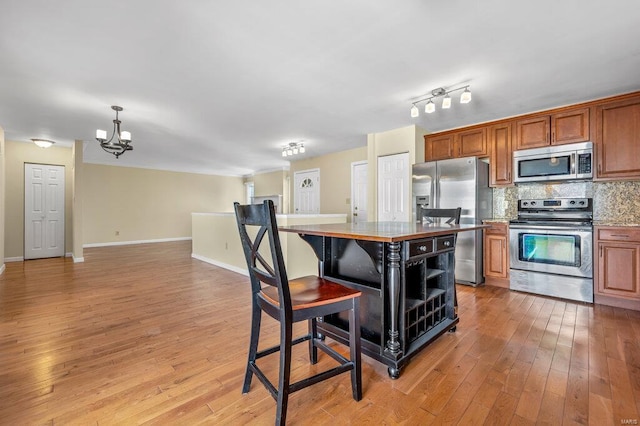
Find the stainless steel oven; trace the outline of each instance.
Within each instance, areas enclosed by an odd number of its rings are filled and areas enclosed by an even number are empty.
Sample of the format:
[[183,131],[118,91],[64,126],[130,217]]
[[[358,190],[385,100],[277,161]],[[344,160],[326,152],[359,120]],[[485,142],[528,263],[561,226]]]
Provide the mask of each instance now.
[[520,200],[518,204],[518,219],[511,221],[509,233],[510,243],[510,289],[593,303],[593,247],[592,200],[587,198],[562,199]]

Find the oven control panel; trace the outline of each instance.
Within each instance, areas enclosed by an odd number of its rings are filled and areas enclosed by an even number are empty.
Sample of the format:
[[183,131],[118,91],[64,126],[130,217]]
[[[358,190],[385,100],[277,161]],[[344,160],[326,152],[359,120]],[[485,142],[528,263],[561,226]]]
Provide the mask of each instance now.
[[563,210],[582,209],[591,207],[591,198],[557,198],[555,199],[523,199],[518,201],[518,210]]

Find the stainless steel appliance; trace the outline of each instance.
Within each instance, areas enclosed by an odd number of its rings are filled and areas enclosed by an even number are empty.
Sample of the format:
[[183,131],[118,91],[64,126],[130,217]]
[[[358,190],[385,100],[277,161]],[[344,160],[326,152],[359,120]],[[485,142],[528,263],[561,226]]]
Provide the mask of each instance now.
[[[462,207],[460,224],[478,224],[484,219],[492,218],[492,189],[488,187],[489,171],[488,164],[474,157],[461,158],[414,164],[413,169],[413,216],[415,221],[422,221],[421,208],[453,208]],[[483,283],[483,258],[482,235],[481,231],[459,233],[457,237],[455,256],[455,278],[456,282],[475,286]]]
[[593,143],[588,141],[583,143],[561,145],[516,151],[513,154],[514,183],[545,181],[578,180],[593,179]]
[[509,230],[510,248],[510,289],[593,303],[593,280],[592,265],[593,253],[592,198],[559,198],[555,199],[518,200],[518,219],[511,221]]

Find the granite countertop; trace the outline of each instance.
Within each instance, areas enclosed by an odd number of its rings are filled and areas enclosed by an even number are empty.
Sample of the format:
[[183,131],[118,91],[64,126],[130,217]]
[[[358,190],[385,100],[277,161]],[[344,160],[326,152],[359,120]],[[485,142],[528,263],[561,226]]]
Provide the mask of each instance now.
[[626,223],[611,221],[594,221],[593,224],[595,226],[601,226],[620,227],[640,227],[640,223]]
[[494,218],[490,219],[483,219],[482,222],[485,223],[510,223],[508,222],[512,219],[504,218]]

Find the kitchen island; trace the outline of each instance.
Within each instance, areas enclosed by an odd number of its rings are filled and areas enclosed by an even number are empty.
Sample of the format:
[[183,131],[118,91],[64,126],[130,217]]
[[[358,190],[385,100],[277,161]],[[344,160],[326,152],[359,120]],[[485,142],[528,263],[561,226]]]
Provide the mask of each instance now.
[[[364,222],[352,223],[287,226],[279,227],[279,231],[298,233],[312,248],[318,260],[320,275],[362,292],[361,303],[361,324],[362,352],[388,366],[389,376],[394,379],[399,377],[401,367],[413,356],[435,339],[446,331],[454,331],[458,320],[455,308],[454,253],[457,232],[485,229],[486,225],[439,225],[408,222]],[[348,345],[348,319],[344,313],[324,317],[319,324],[320,333]]]

